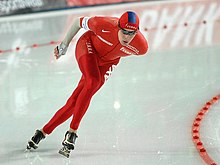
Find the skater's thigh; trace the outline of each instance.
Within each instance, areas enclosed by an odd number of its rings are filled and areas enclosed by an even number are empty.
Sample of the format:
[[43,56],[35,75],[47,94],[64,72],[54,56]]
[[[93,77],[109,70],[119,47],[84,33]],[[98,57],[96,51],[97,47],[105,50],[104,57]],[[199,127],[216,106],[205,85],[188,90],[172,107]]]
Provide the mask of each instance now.
[[87,79],[91,77],[94,78],[100,78],[100,72],[98,64],[98,59],[97,53],[94,48],[92,44],[91,38],[90,37],[90,33],[87,33],[81,37],[78,41],[76,47],[76,58],[80,69],[85,79]]
[[100,78],[100,69],[98,65],[96,54],[83,54],[85,55],[81,56],[78,62],[79,67],[82,73],[84,78],[87,79],[90,77],[93,78]]

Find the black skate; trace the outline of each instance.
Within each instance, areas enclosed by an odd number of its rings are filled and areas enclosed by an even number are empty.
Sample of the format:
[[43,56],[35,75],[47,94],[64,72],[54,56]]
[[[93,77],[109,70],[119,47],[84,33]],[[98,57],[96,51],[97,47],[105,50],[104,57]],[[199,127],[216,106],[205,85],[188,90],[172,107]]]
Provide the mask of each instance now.
[[76,138],[78,138],[77,134],[76,133],[67,131],[65,135],[65,137],[62,143],[63,146],[59,151],[60,154],[68,158],[69,158],[70,152],[72,150],[74,150],[74,146],[75,144]]
[[45,138],[45,135],[41,132],[43,131],[37,130],[36,130],[35,134],[28,142],[27,146],[27,150],[30,150],[31,148],[36,149],[38,148],[38,145],[41,140]]

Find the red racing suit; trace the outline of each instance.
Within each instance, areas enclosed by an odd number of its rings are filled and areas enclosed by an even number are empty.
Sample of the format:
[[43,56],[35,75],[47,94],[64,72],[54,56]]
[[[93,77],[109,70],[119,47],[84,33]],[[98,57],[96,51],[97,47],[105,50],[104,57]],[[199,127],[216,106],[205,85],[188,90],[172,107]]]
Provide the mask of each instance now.
[[72,94],[66,103],[63,107],[59,109],[49,122],[43,127],[43,131],[48,134],[49,134],[59,125],[65,121],[72,116],[73,116],[70,126],[71,129],[77,130],[79,126],[80,122],[88,108],[92,97],[101,87],[108,78],[110,74],[114,67],[118,64],[121,57],[135,55],[145,55],[148,49],[148,44],[144,36],[143,36],[139,30],[136,35],[128,46],[124,46],[120,44],[118,37],[119,28],[118,25],[118,18],[112,17],[81,17],[80,20],[80,26],[88,31],[83,34],[79,39],[76,45],[75,55],[80,69],[82,73],[81,79],[77,87]]

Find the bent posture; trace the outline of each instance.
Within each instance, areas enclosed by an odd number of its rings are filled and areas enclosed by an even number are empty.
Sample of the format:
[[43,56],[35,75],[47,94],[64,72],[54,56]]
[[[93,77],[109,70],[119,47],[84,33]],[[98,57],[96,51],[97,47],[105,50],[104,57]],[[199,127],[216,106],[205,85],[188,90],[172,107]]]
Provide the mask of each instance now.
[[119,63],[120,59],[126,56],[136,55],[137,56],[146,54],[148,48],[148,44],[145,38],[139,30],[139,19],[135,12],[127,11],[120,18],[112,17],[102,17],[98,16],[92,17],[83,17],[76,19],[61,44],[54,49],[54,55],[56,59],[58,59],[65,54],[70,43],[73,38],[82,27],[87,31],[78,39],[76,46],[75,54],[82,76],[75,90],[62,108],[58,110],[48,123],[41,129],[36,131],[35,135],[30,140],[28,143],[27,149],[36,149],[40,141],[46,137],[44,136],[51,134],[54,129],[69,118],[72,117],[69,130],[66,132],[65,137],[62,143],[63,148],[58,152],[69,158],[70,150],[74,150],[75,143],[77,136],[77,131],[80,123],[89,106],[91,99],[94,95],[102,86],[106,82],[110,75],[109,70],[111,70]]

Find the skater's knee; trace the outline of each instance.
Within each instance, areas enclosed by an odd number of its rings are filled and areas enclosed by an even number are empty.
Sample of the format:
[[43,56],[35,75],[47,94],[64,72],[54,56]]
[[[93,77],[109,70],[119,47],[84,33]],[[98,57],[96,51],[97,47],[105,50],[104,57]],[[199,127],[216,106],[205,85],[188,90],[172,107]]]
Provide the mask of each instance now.
[[99,87],[101,83],[101,79],[98,77],[91,77],[86,80],[86,84],[87,90],[92,91],[96,91]]

